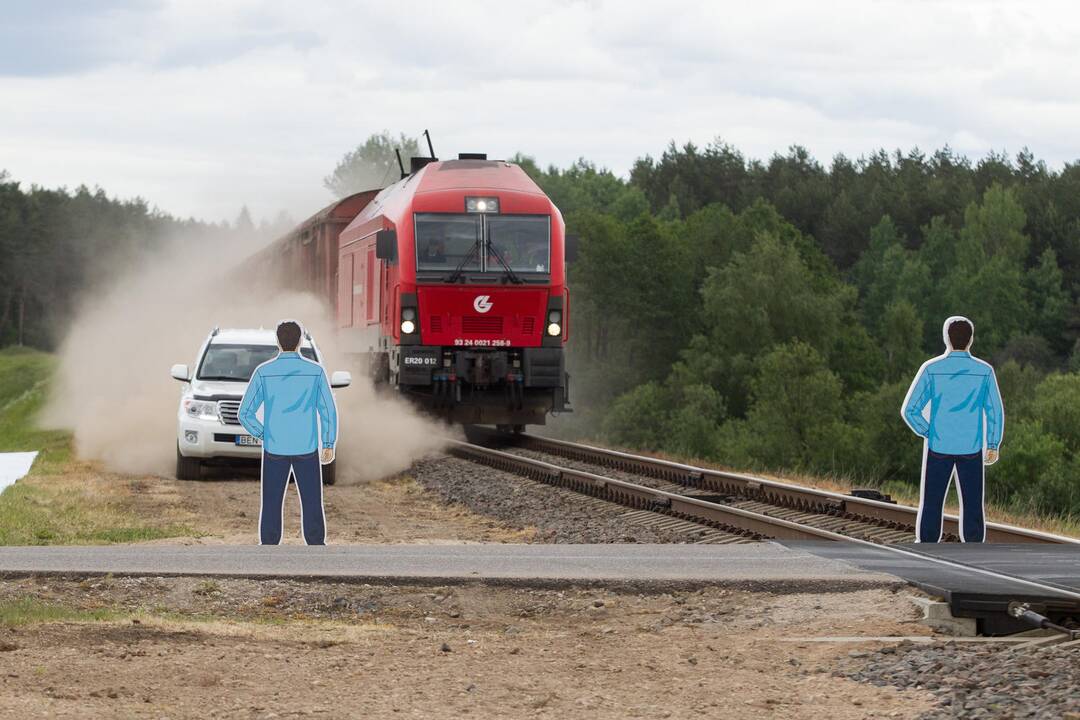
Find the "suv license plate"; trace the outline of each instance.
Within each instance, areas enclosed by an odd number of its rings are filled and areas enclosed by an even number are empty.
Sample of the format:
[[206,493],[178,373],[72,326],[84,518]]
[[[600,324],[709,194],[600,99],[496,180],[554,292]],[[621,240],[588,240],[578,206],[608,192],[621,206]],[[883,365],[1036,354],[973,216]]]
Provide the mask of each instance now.
[[257,447],[262,445],[261,439],[248,435],[237,435],[235,440],[236,446],[255,446]]

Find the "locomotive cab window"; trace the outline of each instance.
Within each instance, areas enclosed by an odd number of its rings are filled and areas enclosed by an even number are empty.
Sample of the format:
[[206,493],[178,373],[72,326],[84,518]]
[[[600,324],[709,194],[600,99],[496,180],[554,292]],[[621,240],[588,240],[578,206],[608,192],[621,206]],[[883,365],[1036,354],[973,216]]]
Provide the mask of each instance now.
[[503,215],[487,217],[487,245],[488,255],[485,268],[490,271],[498,271],[502,269],[499,257],[515,272],[525,272],[548,273],[550,253],[550,224],[548,216]]
[[481,240],[481,219],[475,215],[458,215],[424,214],[416,216],[415,228],[417,269],[421,271],[441,271],[454,270],[461,264],[464,271],[477,271],[481,269],[481,254],[478,247]]
[[551,238],[550,217],[545,215],[489,215],[469,214],[465,215],[428,213],[415,215],[416,266],[418,272],[452,272],[459,269],[464,273],[498,274],[510,271],[524,275],[548,275],[550,271],[550,250]]

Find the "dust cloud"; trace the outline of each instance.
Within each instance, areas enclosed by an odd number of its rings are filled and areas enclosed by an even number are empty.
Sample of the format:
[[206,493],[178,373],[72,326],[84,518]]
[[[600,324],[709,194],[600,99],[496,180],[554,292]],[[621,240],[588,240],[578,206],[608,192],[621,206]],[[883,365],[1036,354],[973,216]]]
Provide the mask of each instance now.
[[129,473],[170,475],[174,472],[178,402],[185,385],[171,378],[169,368],[183,362],[194,368],[197,353],[212,328],[274,328],[282,318],[298,319],[311,333],[322,351],[327,372],[342,369],[353,372],[353,386],[335,391],[339,414],[338,483],[367,482],[407,468],[412,461],[439,449],[448,430],[421,416],[396,397],[377,392],[360,367],[352,366],[335,346],[335,333],[328,309],[315,296],[258,287],[257,278],[244,277],[243,262],[259,245],[255,238],[238,242],[235,233],[224,237],[175,238],[161,254],[114,274],[117,279],[85,299],[61,347],[56,381],[42,419],[46,425],[72,429],[78,457],[102,462],[107,469]]

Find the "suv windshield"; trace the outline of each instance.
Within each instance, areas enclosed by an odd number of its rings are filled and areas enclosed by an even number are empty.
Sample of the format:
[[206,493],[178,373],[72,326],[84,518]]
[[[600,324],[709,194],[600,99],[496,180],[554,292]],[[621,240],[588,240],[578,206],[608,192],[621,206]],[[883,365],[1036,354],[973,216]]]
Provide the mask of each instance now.
[[[550,273],[550,217],[542,215],[417,214],[415,220],[417,271],[453,272],[460,266],[463,272],[505,273],[504,261],[512,271],[530,273]],[[477,246],[478,242],[483,244],[483,253]]]
[[[196,377],[201,380],[247,382],[257,366],[275,357],[279,351],[277,346],[269,345],[218,344],[211,344],[204,355]],[[300,351],[301,355],[317,362],[317,358],[312,347],[302,347]]]

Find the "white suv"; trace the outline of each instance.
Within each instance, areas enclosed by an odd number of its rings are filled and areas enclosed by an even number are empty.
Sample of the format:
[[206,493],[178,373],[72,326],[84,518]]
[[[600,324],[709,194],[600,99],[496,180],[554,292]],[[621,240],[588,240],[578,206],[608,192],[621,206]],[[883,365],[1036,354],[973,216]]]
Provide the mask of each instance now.
[[[184,383],[178,410],[176,477],[183,480],[200,479],[202,465],[207,461],[260,460],[262,451],[260,440],[247,433],[238,420],[239,407],[251,376],[257,366],[275,357],[279,352],[275,330],[219,329],[215,328],[202,346],[193,372],[184,364],[174,365],[171,370],[172,377]],[[322,360],[318,348],[309,334],[305,333],[299,349],[302,356],[321,364]],[[349,372],[338,371],[331,374],[330,383],[332,388],[342,388],[352,383]],[[336,482],[336,461],[323,467],[323,484],[332,485]]]

